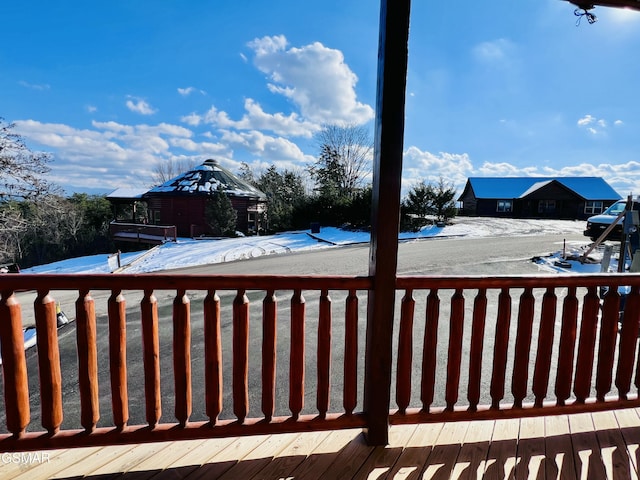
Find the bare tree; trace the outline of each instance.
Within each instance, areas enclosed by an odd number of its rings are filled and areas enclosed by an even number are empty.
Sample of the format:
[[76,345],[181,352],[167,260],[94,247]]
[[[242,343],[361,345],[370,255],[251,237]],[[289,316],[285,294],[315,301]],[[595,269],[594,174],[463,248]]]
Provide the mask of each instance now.
[[0,116],[0,201],[5,200],[34,198],[52,193],[59,193],[59,188],[48,181],[45,176],[50,170],[48,164],[51,160],[50,153],[34,152],[29,149],[20,135],[14,132],[15,124],[6,122]]
[[341,166],[342,174],[341,187],[346,194],[350,196],[363,187],[366,177],[371,173],[371,160],[373,148],[373,142],[369,130],[365,127],[352,124],[344,125],[324,125],[322,129],[316,136],[316,140],[320,152],[331,152],[336,156]]
[[23,245],[25,234],[28,230],[28,223],[16,205],[3,205],[0,209],[0,263],[15,262],[22,257],[24,245]]
[[164,160],[157,163],[152,172],[152,185],[155,186],[160,185],[187,171],[191,170],[197,166],[197,161],[193,159],[171,159]]

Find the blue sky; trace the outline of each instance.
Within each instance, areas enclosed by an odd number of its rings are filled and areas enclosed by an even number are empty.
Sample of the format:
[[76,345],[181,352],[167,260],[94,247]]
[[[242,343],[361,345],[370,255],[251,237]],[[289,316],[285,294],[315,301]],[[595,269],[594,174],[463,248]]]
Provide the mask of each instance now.
[[[216,158],[233,171],[246,161],[258,172],[272,164],[281,168],[304,169],[319,153],[312,136],[326,123],[345,122],[373,127],[375,101],[379,3],[363,0],[283,1],[120,1],[106,2],[25,0],[4,5],[0,33],[0,116],[15,124],[32,149],[53,153],[51,179],[71,191],[107,192],[120,187],[148,187],[156,164],[168,160]],[[441,177],[461,188],[468,176],[539,175],[601,175],[622,195],[640,192],[640,61],[640,12],[596,7],[597,23],[577,22],[573,4],[559,0],[528,0],[497,2],[412,2],[405,132],[404,187]]]

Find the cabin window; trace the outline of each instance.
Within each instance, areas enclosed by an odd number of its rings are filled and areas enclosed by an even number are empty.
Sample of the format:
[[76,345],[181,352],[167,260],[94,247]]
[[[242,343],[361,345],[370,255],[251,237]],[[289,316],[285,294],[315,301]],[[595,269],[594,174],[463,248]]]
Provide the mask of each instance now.
[[603,209],[603,202],[601,201],[586,201],[585,206],[585,211],[584,209],[585,214],[590,215],[594,215],[602,213]]
[[497,212],[505,213],[508,212],[512,212],[512,201],[510,200],[498,200],[497,203]]
[[257,216],[255,212],[248,212],[248,231],[251,232],[255,232],[256,228],[256,220]]

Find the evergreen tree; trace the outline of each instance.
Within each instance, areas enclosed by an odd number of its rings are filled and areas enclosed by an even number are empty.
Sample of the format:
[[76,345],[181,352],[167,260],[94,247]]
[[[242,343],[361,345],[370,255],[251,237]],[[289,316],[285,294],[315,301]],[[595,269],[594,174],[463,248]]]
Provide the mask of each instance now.
[[432,201],[432,206],[434,213],[439,221],[443,222],[456,216],[457,210],[455,199],[456,191],[454,186],[444,181],[444,179],[440,176],[438,183],[432,187],[433,196]]
[[433,216],[440,222],[444,222],[456,215],[457,211],[455,204],[455,198],[456,192],[454,187],[440,178],[436,185],[422,181],[414,186],[409,192],[402,204],[401,221],[401,229],[416,231],[429,222],[428,217]]
[[205,213],[206,220],[211,232],[215,236],[231,237],[236,235],[237,212],[234,209],[230,200],[222,188],[219,187],[211,196],[207,201]]
[[267,231],[271,233],[289,230],[294,228],[294,213],[299,206],[303,204],[306,198],[303,180],[300,174],[287,170],[279,172],[275,166],[271,165],[256,181],[256,185],[267,197],[267,207],[265,223]]

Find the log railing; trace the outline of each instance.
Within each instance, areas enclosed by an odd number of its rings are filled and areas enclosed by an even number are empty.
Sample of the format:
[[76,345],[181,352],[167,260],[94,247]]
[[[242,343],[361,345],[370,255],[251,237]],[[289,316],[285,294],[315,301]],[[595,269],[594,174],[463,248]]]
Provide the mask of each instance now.
[[[369,277],[178,276],[148,275],[21,275],[0,277],[0,335],[3,364],[3,422],[7,432],[0,436],[0,451],[183,439],[364,426],[364,416],[356,410],[358,399],[359,338],[363,338],[360,307],[366,305],[358,296],[372,287]],[[56,304],[64,298],[75,298],[75,369],[60,351],[69,342],[67,326],[56,328]],[[26,311],[32,302],[38,349],[24,353],[22,337],[23,307]],[[69,404],[79,403],[79,418],[67,418]],[[332,333],[341,330],[342,345],[332,344]],[[315,379],[305,377],[305,364],[314,366]],[[341,297],[341,305],[336,310],[332,296]],[[315,393],[315,409],[309,406],[309,398]],[[333,348],[340,352],[341,363],[334,358]],[[330,395],[341,396],[343,400],[330,402]],[[165,404],[173,404],[173,412],[168,414]],[[341,395],[334,386],[342,382]],[[135,299],[132,309],[127,299]]]
[[[363,372],[366,295],[373,285],[370,277],[127,275],[18,275],[0,276],[0,342],[3,364],[0,451],[37,449],[358,427],[366,427],[371,418],[361,405],[363,386],[387,388],[376,379],[377,372]],[[398,277],[395,343],[395,404],[391,406],[388,420],[391,424],[530,416],[639,406],[638,335],[640,328],[640,275],[628,274],[516,277]],[[33,322],[37,331],[37,348],[24,352],[22,327]],[[56,303],[75,312],[75,322],[59,328],[56,324]],[[617,290],[624,285],[630,292],[623,296]]]
[[397,343],[396,408],[392,413],[390,423],[408,423],[531,416],[640,406],[637,393],[640,382],[637,358],[640,317],[640,275],[624,274],[487,278],[442,278],[406,277],[398,279],[397,286],[403,292]]

